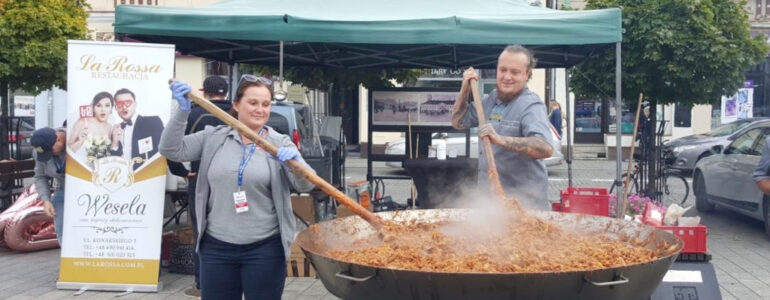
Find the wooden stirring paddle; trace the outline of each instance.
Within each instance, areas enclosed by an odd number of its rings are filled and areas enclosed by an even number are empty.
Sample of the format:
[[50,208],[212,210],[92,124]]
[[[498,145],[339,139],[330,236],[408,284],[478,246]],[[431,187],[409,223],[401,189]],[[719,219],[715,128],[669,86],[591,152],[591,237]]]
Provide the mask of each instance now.
[[[347,207],[354,213],[368,222],[375,228],[380,229],[384,223],[382,219],[363,207],[320,177],[313,172],[310,168],[303,165],[298,160],[290,160],[284,163],[290,167],[293,172],[308,180],[324,192],[338,201]],[[188,98],[213,115],[228,125],[232,127],[245,137],[254,142],[260,147],[274,157],[277,157],[277,148],[229,114],[202,97],[196,92],[191,91],[187,95]],[[169,84],[176,80],[170,79]]]
[[[512,206],[512,209],[517,212],[524,212],[519,202],[514,198],[510,197],[506,197],[505,193],[501,184],[490,142],[489,137],[484,137],[482,139],[486,161],[488,166],[488,179],[491,185],[493,191],[500,201],[504,202]],[[477,79],[471,79],[470,82],[472,95],[474,102],[474,106],[477,113],[479,127],[487,123],[486,116],[481,102],[482,100],[478,88]]]

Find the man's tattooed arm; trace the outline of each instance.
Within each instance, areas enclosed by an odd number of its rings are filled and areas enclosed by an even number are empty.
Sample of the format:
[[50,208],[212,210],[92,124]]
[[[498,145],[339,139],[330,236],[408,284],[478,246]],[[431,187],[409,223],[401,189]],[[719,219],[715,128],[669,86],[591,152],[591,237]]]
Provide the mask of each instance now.
[[501,136],[503,143],[500,145],[510,151],[516,152],[534,159],[541,159],[550,157],[553,153],[552,146],[541,138],[537,137],[515,137]]

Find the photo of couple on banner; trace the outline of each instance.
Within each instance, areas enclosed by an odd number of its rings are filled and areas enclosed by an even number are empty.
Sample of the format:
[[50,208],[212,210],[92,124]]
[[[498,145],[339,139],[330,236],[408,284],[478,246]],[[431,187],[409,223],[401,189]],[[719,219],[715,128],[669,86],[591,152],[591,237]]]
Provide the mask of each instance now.
[[[113,94],[103,91],[97,93],[89,105],[80,105],[79,110],[79,118],[74,125],[67,141],[67,145],[81,163],[85,163],[109,156],[117,156],[133,162],[133,171],[138,168],[157,153],[157,147],[164,124],[158,116],[143,116],[136,113],[137,101],[134,92],[126,88],[121,88]],[[113,115],[115,110],[120,119],[116,120]]]

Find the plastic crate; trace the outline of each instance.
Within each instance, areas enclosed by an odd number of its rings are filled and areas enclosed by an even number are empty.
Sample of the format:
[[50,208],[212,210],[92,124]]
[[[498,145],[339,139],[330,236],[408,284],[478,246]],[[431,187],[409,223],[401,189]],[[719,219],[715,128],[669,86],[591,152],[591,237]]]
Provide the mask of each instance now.
[[602,216],[609,216],[609,195],[606,188],[576,188],[572,187],[561,191],[561,202],[560,207],[562,212],[578,213]]
[[683,240],[684,244],[683,248],[680,253],[707,253],[707,226],[702,225],[691,227],[667,226],[657,227],[660,229],[670,232],[679,237]]
[[167,232],[162,235],[161,248],[161,268],[168,268],[170,263],[171,253],[173,247],[176,242],[176,235],[172,232]]

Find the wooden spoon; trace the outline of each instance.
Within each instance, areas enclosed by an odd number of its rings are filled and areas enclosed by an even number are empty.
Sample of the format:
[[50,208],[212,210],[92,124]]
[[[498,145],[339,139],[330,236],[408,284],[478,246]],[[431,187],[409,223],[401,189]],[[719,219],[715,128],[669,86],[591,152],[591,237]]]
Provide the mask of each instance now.
[[[368,222],[374,227],[378,229],[382,227],[383,223],[382,219],[366,209],[313,172],[310,168],[305,166],[296,160],[290,160],[284,163],[290,167],[293,172],[308,180],[324,192],[338,201],[347,207],[354,213]],[[213,115],[228,125],[232,127],[245,137],[253,141],[259,146],[274,157],[277,157],[277,152],[278,148],[273,145],[257,134],[232,116],[201,96],[196,92],[192,91],[187,94],[188,98]],[[171,79],[168,84],[172,83],[175,79]]]

